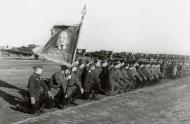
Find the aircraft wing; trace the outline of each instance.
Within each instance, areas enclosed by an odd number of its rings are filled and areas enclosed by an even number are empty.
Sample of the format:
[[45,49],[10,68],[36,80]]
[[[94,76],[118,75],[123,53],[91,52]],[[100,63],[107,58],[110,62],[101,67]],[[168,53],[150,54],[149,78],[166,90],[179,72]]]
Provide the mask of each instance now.
[[27,56],[31,56],[35,53],[31,52],[22,51],[16,50],[9,49],[5,50],[0,50],[2,51],[9,52],[7,53],[13,54]]

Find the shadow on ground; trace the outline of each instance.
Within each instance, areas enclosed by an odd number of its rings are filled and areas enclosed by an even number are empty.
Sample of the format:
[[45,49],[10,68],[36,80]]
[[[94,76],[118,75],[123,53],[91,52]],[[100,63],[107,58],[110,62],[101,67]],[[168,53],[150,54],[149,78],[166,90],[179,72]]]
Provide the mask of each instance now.
[[[18,104],[23,105],[25,105],[27,102],[24,100],[27,96],[27,91],[19,88],[4,81],[0,80],[0,88],[2,87],[11,89],[15,89],[19,91],[18,92],[23,98],[23,99],[13,95],[9,94],[2,90],[0,90],[0,97],[10,104],[10,105],[15,106]],[[14,107],[10,107],[11,109]]]

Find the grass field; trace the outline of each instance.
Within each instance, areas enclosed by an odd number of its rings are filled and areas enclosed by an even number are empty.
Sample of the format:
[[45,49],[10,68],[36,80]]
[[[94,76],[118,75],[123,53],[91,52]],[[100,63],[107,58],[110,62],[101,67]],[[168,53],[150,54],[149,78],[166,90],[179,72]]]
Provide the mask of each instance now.
[[179,124],[190,123],[190,81],[189,77],[181,79],[175,80],[163,80],[157,85],[141,89],[124,94],[116,96],[108,97],[104,99],[97,101],[87,101],[79,100],[80,106],[75,107],[69,106],[63,110],[55,110],[57,109],[50,110],[50,113],[43,114],[39,116],[31,115],[16,111],[14,107],[16,104],[21,102],[26,94],[26,89],[28,77],[33,73],[32,67],[36,64],[43,64],[44,68],[43,77],[50,77],[54,72],[59,70],[59,65],[49,61],[43,61],[39,60],[37,61],[24,58],[0,58],[0,124],[7,124],[15,122],[20,123],[48,124],[50,123],[57,124],[77,124],[75,123],[84,124],[117,124],[115,123],[124,124],[150,124],[154,123],[159,124],[164,124],[168,123],[175,124]]
[[[0,124],[4,124],[18,121],[31,117],[35,116],[33,115],[27,114],[19,112],[14,109],[16,104],[24,102],[23,101],[26,96],[27,85],[29,76],[33,73],[33,68],[31,68],[35,65],[43,65],[44,70],[42,74],[44,79],[45,78],[50,78],[52,74],[60,69],[60,64],[55,63],[50,61],[38,60],[34,60],[31,58],[24,58],[12,57],[8,58],[4,57],[5,58],[0,58]],[[87,101],[79,100],[77,101],[79,104],[83,104],[91,101]],[[49,111],[54,111],[58,109],[53,109]],[[65,108],[73,106],[71,105],[67,106]]]
[[59,70],[59,65],[56,64],[52,62],[37,60],[30,60],[30,58],[16,58],[11,57],[13,58],[0,58],[0,123],[4,124],[7,123],[13,122],[27,118],[33,116],[31,115],[26,114],[13,110],[14,106],[21,101],[22,101],[26,94],[25,89],[26,91],[27,82],[29,77],[33,72],[33,71],[32,67],[37,64],[43,64],[44,69],[43,76],[44,77],[49,77],[53,74],[52,73]]

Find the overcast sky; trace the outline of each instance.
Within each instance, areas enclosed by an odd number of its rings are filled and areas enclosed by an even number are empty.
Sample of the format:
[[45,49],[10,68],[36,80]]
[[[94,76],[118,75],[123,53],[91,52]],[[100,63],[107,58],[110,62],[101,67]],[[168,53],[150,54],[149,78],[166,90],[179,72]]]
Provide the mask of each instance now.
[[190,0],[85,0],[14,0],[0,0],[0,45],[22,46],[32,43],[41,45],[47,42],[50,37],[50,30],[53,25],[62,24],[74,24],[79,23],[81,15],[81,10],[84,4],[87,3],[87,11],[79,41],[79,48],[86,48],[89,50],[98,50],[102,49],[118,51],[161,53],[190,54]]

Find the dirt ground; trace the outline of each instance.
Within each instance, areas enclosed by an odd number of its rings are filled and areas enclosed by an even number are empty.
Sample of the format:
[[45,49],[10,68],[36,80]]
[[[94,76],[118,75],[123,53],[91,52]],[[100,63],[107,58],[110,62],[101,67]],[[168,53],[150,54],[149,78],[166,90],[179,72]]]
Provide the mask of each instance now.
[[74,107],[70,107],[63,110],[53,110],[48,113],[43,114],[39,116],[22,113],[15,110],[14,107],[17,103],[22,102],[26,92],[25,93],[28,78],[32,73],[32,67],[34,64],[43,63],[44,65],[44,77],[50,77],[53,73],[59,69],[59,65],[51,62],[43,61],[38,60],[38,61],[15,58],[0,58],[0,123],[3,124],[15,123],[48,124],[90,124],[146,124],[190,124],[190,78],[188,77],[176,80],[163,80],[158,84],[154,86],[148,87],[117,96],[107,97],[97,101],[79,101],[81,105]]

